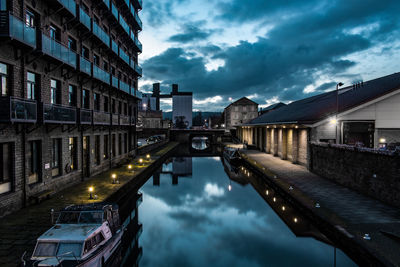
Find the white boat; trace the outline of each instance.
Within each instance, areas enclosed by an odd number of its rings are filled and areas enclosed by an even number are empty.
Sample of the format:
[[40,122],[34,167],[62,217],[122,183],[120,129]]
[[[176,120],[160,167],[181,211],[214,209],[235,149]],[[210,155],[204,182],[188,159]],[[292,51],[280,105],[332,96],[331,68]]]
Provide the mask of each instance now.
[[38,238],[32,257],[27,261],[23,261],[23,266],[65,266],[104,266],[112,255],[118,248],[121,242],[122,232],[119,220],[118,206],[101,203],[96,204],[68,206],[61,211],[55,225]]

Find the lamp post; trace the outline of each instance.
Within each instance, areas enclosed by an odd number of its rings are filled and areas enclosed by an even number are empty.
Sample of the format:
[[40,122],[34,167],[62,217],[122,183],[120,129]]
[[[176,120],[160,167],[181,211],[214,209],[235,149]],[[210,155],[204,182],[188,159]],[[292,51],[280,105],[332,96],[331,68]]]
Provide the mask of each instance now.
[[337,145],[338,143],[338,121],[339,105],[339,87],[343,86],[343,84],[342,82],[338,82],[336,86],[336,112],[335,135],[335,141]]
[[89,194],[89,199],[93,199],[93,195],[92,195],[94,190],[93,186],[91,186],[88,188]]

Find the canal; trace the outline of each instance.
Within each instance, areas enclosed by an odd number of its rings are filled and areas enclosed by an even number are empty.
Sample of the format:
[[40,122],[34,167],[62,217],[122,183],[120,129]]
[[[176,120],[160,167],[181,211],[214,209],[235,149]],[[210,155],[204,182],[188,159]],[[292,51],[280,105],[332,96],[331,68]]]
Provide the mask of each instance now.
[[125,263],[131,266],[135,263],[141,266],[342,266],[357,266],[341,250],[337,248],[294,208],[267,186],[260,177],[254,175],[243,167],[234,168],[225,163],[221,157],[204,154],[200,157],[177,156],[169,158],[147,181],[140,189],[135,199],[139,199],[135,205],[131,216],[133,227],[128,219],[123,223],[132,231],[127,231],[121,255]]

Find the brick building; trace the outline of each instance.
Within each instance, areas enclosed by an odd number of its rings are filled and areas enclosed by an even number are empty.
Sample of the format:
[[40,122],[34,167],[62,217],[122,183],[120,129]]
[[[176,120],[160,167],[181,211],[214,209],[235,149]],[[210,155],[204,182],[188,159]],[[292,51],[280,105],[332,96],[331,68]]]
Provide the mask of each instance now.
[[258,104],[255,102],[245,97],[243,97],[238,100],[232,103],[224,109],[224,116],[225,128],[229,130],[233,129],[237,126],[250,121],[258,116]]
[[27,0],[23,1],[6,0],[0,2],[0,74],[1,78],[0,121],[0,217],[27,204],[31,198],[45,191],[57,191],[80,181],[85,178],[106,170],[130,154],[134,154],[136,147],[136,131],[137,105],[140,95],[138,88],[138,80],[142,72],[137,60],[142,47],[138,39],[138,33],[143,27],[138,15],[142,4],[142,0]]
[[309,166],[310,142],[318,142],[344,144],[352,146],[362,146],[368,148],[382,149],[387,146],[394,147],[400,143],[400,72],[368,81],[355,84],[338,90],[328,92],[308,98],[296,101],[264,114],[249,122],[237,127],[237,133],[240,140],[256,147],[261,150],[291,161],[297,163]]

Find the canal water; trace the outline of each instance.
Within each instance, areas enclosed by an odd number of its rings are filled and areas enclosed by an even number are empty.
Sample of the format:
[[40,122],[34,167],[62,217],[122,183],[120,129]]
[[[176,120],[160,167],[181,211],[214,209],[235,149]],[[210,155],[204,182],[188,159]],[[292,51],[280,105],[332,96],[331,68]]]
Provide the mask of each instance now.
[[340,250],[335,248],[310,222],[306,221],[297,210],[289,205],[258,178],[243,167],[236,169],[224,164],[220,157],[206,157],[174,157],[167,160],[160,169],[140,188],[142,201],[135,214],[142,229],[141,236],[135,235],[135,245],[140,247],[140,256],[139,266],[310,266],[357,266]]

